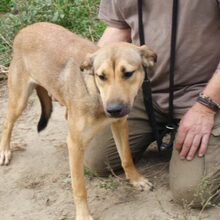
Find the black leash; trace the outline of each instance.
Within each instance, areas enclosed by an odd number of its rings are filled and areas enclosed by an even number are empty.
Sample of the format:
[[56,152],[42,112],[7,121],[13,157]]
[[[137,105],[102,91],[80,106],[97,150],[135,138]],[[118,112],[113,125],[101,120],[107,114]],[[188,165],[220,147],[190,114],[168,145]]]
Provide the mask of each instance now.
[[176,52],[176,42],[177,28],[178,10],[178,0],[173,0],[173,5],[172,22],[172,26],[171,39],[170,58],[170,76],[169,95],[169,112],[168,125],[172,127],[173,125],[173,109],[174,89],[174,74],[175,70]]
[[170,137],[169,142],[167,143],[164,142],[161,147],[161,150],[167,149],[171,149],[173,145],[173,141],[174,141],[177,128],[177,123],[175,122],[173,117],[174,113],[173,101],[174,97],[174,75],[175,71],[176,51],[176,37],[177,33],[178,15],[178,0],[173,0],[172,19],[171,41],[170,44],[171,44],[170,51],[170,67],[169,86],[169,107],[168,120],[164,134],[162,134],[163,136],[167,134],[165,133],[169,133]]
[[[142,86],[144,102],[145,108],[148,114],[150,123],[152,127],[154,137],[157,142],[158,148],[160,150],[159,146],[161,146],[162,141],[160,137],[159,132],[157,125],[156,118],[154,113],[152,97],[151,84],[149,79],[148,78],[147,69],[144,67],[143,66],[145,74],[145,78]],[[144,27],[143,22],[143,12],[142,8],[143,4],[142,5],[142,0],[138,0],[138,15],[139,33],[140,45],[146,44],[145,43]]]
[[[174,92],[174,74],[175,70],[176,44],[177,27],[178,15],[178,0],[173,0],[172,19],[171,41],[170,54],[170,62],[169,95],[169,108],[168,119],[167,124],[162,132],[159,131],[154,112],[153,106],[152,95],[151,84],[148,78],[147,70],[144,66],[145,78],[142,88],[144,96],[144,102],[145,108],[148,114],[150,123],[152,127],[154,137],[157,143],[158,149],[159,151],[168,150],[172,148],[175,135],[177,127],[177,123],[175,123],[173,116],[174,110],[173,106]],[[144,27],[143,22],[143,0],[138,0],[138,17],[139,33],[140,45],[145,44]],[[169,134],[170,136],[168,143],[163,141],[163,139],[166,134]]]

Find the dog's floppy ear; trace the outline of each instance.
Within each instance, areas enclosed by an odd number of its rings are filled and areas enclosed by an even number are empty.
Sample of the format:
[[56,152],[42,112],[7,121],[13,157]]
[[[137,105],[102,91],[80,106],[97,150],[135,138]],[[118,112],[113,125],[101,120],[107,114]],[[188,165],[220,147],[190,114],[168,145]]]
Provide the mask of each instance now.
[[91,75],[95,74],[94,73],[93,66],[94,58],[94,54],[88,54],[83,62],[82,62],[80,66],[80,70],[82,71],[86,70],[87,73]]
[[157,56],[148,46],[144,45],[143,45],[139,47],[140,51],[140,52],[142,59],[143,66],[148,67],[153,67],[154,65],[157,61]]

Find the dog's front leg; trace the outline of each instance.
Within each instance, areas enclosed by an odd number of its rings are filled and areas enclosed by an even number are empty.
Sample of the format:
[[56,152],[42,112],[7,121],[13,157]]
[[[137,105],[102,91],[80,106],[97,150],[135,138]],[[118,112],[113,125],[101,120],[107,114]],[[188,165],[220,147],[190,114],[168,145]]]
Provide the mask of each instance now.
[[74,133],[69,129],[69,132],[67,140],[68,145],[69,157],[71,174],[73,193],[75,203],[76,211],[76,220],[93,220],[92,216],[90,214],[87,202],[87,194],[85,185],[84,172],[83,161],[84,155],[84,151],[85,147],[82,140],[80,140],[80,134]]
[[132,157],[128,140],[128,125],[127,118],[123,118],[115,122],[113,122],[111,126],[113,135],[117,148],[119,155],[121,159],[122,166],[125,172],[127,180],[128,178],[130,182],[130,183],[137,188],[141,190],[149,190],[152,186],[152,184],[144,177],[137,171],[134,165]]

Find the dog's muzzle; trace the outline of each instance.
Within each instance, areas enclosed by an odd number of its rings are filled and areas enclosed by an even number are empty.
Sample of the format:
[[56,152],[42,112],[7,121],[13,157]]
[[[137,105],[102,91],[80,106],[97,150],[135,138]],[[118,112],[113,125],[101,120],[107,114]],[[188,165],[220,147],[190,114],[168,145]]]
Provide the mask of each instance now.
[[129,113],[130,111],[129,107],[126,105],[122,103],[111,103],[107,104],[106,110],[106,114],[108,117],[117,118],[123,117]]

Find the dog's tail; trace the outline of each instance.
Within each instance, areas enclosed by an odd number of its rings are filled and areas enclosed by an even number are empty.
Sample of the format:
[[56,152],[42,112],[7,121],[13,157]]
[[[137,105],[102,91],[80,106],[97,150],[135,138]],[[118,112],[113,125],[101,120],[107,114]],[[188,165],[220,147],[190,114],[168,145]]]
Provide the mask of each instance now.
[[51,97],[49,96],[47,91],[42,87],[41,86],[37,86],[36,88],[37,94],[41,104],[41,116],[39,121],[38,124],[37,128],[38,132],[40,132],[44,129],[45,129],[47,125],[50,118],[51,114],[53,110],[52,101]]

